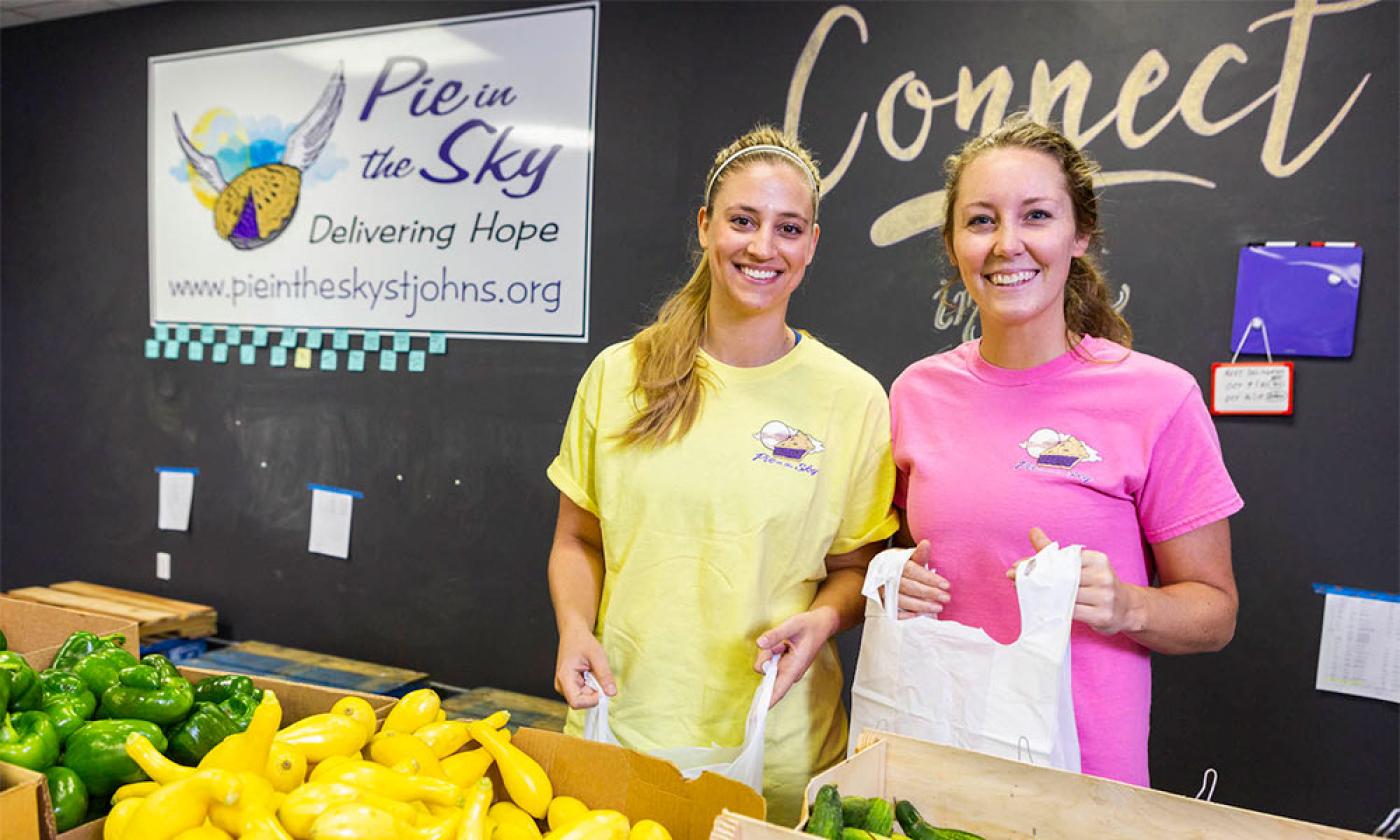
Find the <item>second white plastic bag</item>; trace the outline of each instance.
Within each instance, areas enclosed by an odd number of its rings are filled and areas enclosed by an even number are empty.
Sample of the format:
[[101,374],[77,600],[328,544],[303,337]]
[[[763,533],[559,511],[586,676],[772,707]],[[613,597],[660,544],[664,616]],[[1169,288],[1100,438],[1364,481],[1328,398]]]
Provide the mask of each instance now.
[[888,549],[872,559],[863,590],[868,600],[860,653],[853,684],[850,753],[862,729],[872,728],[1044,766],[1080,771],[1080,759],[1071,690],[1070,629],[1079,580],[1081,547],[1052,544],[1022,563],[1015,582],[1021,617],[1022,636],[1007,646],[990,638],[982,629],[925,616],[898,620],[898,586],[910,549]]

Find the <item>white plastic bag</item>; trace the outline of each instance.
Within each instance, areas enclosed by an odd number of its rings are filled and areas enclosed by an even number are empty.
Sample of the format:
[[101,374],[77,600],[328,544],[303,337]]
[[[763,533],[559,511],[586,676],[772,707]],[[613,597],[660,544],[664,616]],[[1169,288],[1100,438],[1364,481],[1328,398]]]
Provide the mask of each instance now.
[[[704,772],[711,772],[743,783],[761,794],[763,789],[765,727],[777,674],[777,666],[780,656],[775,656],[763,664],[763,677],[753,697],[746,722],[744,743],[736,747],[707,746],[681,747],[644,751],[650,755],[674,763],[686,779],[694,779]],[[627,746],[616,739],[609,726],[608,717],[609,699],[590,672],[584,672],[585,683],[599,694],[599,703],[586,713],[583,731],[584,739],[620,746]]]
[[1080,759],[1071,690],[1070,629],[1079,579],[1081,546],[1062,548],[1053,543],[1022,564],[1015,579],[1023,631],[1017,642],[1002,646],[981,629],[925,616],[897,620],[899,579],[912,549],[888,549],[873,558],[862,590],[868,599],[861,647],[852,689],[851,754],[861,730],[872,728],[1040,765],[1079,771]]

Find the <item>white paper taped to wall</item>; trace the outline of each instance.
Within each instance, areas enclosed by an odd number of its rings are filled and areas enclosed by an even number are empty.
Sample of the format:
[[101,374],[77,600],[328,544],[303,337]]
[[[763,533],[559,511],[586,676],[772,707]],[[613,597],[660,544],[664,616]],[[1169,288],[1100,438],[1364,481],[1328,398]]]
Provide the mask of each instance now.
[[1316,689],[1343,693],[1400,703],[1400,596],[1331,587],[1319,588],[1326,598],[1316,680]]
[[361,492],[315,484],[311,484],[312,502],[308,551],[344,559],[348,558],[354,499],[364,497]]
[[192,468],[158,467],[159,485],[158,528],[162,530],[188,531],[194,480],[199,470]]

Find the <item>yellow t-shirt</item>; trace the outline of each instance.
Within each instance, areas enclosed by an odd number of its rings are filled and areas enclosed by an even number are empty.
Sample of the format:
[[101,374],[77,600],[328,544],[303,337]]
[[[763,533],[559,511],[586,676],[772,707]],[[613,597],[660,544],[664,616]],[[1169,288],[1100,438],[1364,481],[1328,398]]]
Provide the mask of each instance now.
[[[610,725],[620,741],[639,750],[742,743],[747,709],[760,678],[753,670],[758,635],[808,607],[826,573],[824,559],[888,537],[898,526],[891,507],[894,479],[886,395],[876,379],[806,334],[787,355],[761,368],[732,368],[701,352],[709,380],[701,414],[685,438],[661,447],[625,446],[615,438],[636,415],[635,364],[631,341],[601,351],[582,378],[549,478],[565,495],[600,519],[606,569],[596,630],[617,681],[618,693],[610,708]],[[813,773],[843,756],[847,721],[840,700],[842,674],[834,643],[827,644],[806,675],[768,715],[764,789],[773,821],[795,822],[803,787]],[[567,731],[581,732],[582,714],[573,713]]]

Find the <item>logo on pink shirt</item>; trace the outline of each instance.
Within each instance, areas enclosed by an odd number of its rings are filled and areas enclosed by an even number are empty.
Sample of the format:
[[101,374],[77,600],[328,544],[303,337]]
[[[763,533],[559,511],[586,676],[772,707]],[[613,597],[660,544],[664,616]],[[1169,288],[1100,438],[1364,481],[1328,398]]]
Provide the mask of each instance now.
[[1036,470],[1063,471],[1071,477],[1087,483],[1093,479],[1073,468],[1081,464],[1102,461],[1098,452],[1074,435],[1059,432],[1050,428],[1041,428],[1032,433],[1027,439],[1019,444],[1029,457],[1020,461],[1015,468],[1019,470],[1032,469]]

